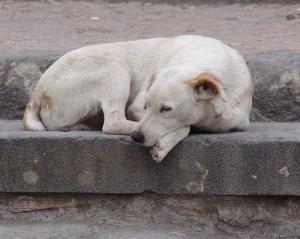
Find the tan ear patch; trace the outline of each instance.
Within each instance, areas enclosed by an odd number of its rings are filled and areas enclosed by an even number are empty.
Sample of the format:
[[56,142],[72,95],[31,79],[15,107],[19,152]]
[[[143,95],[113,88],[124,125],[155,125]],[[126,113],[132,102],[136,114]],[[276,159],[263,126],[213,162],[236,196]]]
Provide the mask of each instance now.
[[203,89],[209,93],[216,95],[219,93],[219,84],[216,79],[209,74],[207,73],[203,73],[201,74],[200,74],[195,78],[187,81],[188,84],[196,90],[197,90],[201,87],[203,87]]
[[223,86],[220,81],[208,73],[201,73],[195,78],[187,81],[187,85],[188,83],[195,91],[198,95],[199,100],[200,99],[208,99],[213,97],[219,95],[224,102],[227,102],[227,97]]

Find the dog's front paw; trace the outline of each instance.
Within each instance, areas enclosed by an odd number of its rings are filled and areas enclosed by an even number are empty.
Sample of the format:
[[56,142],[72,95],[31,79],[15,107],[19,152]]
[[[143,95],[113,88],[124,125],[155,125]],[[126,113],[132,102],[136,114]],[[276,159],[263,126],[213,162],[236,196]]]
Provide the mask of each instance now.
[[152,147],[150,151],[153,159],[155,161],[158,163],[162,161],[167,154],[168,152],[165,151],[165,147],[166,148],[160,141],[158,141],[155,146]]
[[187,136],[190,130],[190,126],[186,126],[188,127],[180,128],[164,136],[158,140],[151,150],[152,157],[157,163],[161,162],[164,158],[172,149],[175,146],[183,139]]

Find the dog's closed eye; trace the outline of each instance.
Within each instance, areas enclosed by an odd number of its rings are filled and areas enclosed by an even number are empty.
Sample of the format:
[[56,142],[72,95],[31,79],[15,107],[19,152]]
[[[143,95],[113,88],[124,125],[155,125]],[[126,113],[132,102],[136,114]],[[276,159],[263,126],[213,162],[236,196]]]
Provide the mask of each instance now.
[[163,106],[160,111],[162,113],[167,112],[172,110],[172,108],[167,106]]

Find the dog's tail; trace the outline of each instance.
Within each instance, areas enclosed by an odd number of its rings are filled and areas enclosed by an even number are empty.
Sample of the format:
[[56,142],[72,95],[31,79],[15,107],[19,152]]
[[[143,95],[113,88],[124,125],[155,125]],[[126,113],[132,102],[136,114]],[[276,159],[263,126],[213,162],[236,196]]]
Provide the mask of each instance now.
[[40,115],[40,105],[39,98],[37,97],[32,97],[28,103],[23,117],[23,125],[26,130],[35,131],[44,131],[46,130],[43,124],[39,115]]

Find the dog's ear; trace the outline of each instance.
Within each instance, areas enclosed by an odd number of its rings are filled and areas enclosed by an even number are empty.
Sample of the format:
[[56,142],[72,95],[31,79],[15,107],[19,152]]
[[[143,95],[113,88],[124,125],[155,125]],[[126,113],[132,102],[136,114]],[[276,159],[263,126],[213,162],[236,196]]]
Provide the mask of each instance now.
[[146,92],[148,92],[156,78],[156,73],[152,74],[152,75],[149,80],[148,83],[146,90]]
[[224,89],[223,85],[216,79],[214,77],[207,73],[201,73],[203,74],[199,74],[196,78],[186,81],[194,90],[195,99],[198,100],[208,100],[214,98],[219,95],[221,99],[225,102],[227,102],[227,96]]

